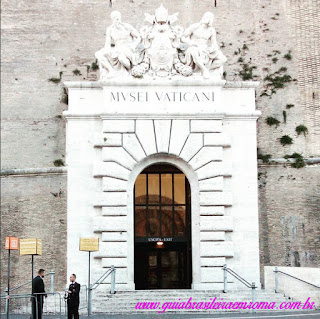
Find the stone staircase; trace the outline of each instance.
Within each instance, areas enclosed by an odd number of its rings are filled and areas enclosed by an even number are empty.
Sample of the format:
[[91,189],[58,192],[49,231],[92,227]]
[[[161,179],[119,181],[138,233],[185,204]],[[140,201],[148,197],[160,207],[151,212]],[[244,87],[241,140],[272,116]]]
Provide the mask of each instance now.
[[[119,314],[140,313],[157,313],[162,312],[165,303],[174,302],[178,303],[187,302],[191,297],[193,302],[212,302],[215,298],[215,303],[222,302],[252,302],[252,295],[251,290],[243,290],[231,291],[227,294],[220,291],[182,290],[149,290],[127,291],[118,291],[113,295],[100,291],[94,291],[93,296],[93,313]],[[277,308],[282,302],[291,301],[282,294],[277,294],[272,291],[260,290],[256,290],[256,302],[275,302]],[[193,312],[196,313],[209,313],[214,314],[228,312],[250,312],[253,310],[247,309],[228,309],[224,310],[208,309],[171,309],[167,308],[164,313],[177,313],[181,314]],[[142,303],[147,303],[149,308],[151,308],[151,302],[154,309],[144,309],[147,305]],[[141,302],[140,307],[136,307],[138,302]],[[269,310],[268,309],[260,310],[256,312]]]

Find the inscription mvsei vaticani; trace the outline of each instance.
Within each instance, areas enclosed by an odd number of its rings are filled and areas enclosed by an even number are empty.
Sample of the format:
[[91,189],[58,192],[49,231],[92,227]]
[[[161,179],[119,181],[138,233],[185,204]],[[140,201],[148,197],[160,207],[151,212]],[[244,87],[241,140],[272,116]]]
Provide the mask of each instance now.
[[131,92],[124,92],[121,91],[117,92],[110,92],[110,102],[214,102],[214,91],[202,92],[181,92],[177,91],[167,92],[141,92],[137,91]]

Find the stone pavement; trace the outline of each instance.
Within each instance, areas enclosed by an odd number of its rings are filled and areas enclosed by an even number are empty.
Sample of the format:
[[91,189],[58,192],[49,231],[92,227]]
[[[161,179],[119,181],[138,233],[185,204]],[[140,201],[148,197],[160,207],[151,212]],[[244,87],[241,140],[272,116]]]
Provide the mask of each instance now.
[[[306,318],[319,319],[320,317],[320,310],[315,311],[302,311],[296,312],[292,311],[288,312],[267,312],[255,314],[231,313],[211,315],[213,314],[206,315],[202,314],[199,315],[195,314],[136,314],[133,313],[129,314],[123,314],[113,315],[105,314],[93,315],[89,318],[94,319],[201,319],[230,318],[245,319],[249,318],[270,319],[276,318],[277,319],[308,319]],[[10,319],[28,319],[31,317],[28,315],[10,315]],[[59,319],[59,315],[44,315],[42,319]],[[88,316],[80,316],[80,319],[88,318]],[[64,314],[61,318],[63,319],[68,318]],[[5,318],[5,315],[1,314],[1,318]]]
[[[193,313],[189,315],[190,314],[181,314],[183,315],[175,314],[134,314],[134,313],[126,315],[102,315],[104,314],[97,315],[93,315],[91,319],[103,319],[107,318],[114,319],[124,319],[128,318],[133,319],[193,319],[193,318],[197,319],[224,318],[232,318],[243,319],[248,318],[271,319],[276,318],[280,319],[284,318],[293,319],[302,319],[311,318],[316,319],[320,318],[320,311],[296,312],[291,311],[289,312],[269,312],[254,314],[233,313],[225,314],[221,314],[211,315],[213,314],[203,315],[204,314],[197,315]],[[83,319],[86,317],[84,316],[79,318]]]

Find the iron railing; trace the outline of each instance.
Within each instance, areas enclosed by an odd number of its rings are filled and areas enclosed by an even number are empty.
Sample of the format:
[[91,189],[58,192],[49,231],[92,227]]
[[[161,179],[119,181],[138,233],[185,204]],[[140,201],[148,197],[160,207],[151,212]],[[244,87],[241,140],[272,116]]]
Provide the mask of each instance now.
[[54,297],[58,296],[59,307],[58,310],[59,308],[58,314],[59,312],[59,318],[61,319],[62,317],[62,298],[63,298],[59,292],[50,293],[44,292],[46,293],[33,293],[32,296],[45,296],[45,299],[43,300],[47,300],[47,296],[53,296],[54,300],[54,301],[53,305],[48,305],[48,302],[44,303],[44,308],[43,306],[44,311],[42,312],[47,313],[57,313],[56,302],[56,298]]
[[[51,299],[48,303],[47,298],[43,298],[43,313],[52,314],[58,314],[59,319],[62,319],[62,301],[61,294],[57,292],[53,293],[48,292],[48,293],[19,294],[10,294],[9,297],[4,295],[0,296],[1,304],[5,299],[5,312],[0,314],[2,315],[6,314],[6,318],[10,318],[10,314],[29,314],[33,317],[33,311],[35,311],[36,318],[38,318],[38,300],[37,296],[53,296],[52,301]],[[58,305],[57,307],[56,300],[58,298]],[[10,310],[9,307],[9,302],[10,300]]]
[[314,287],[320,289],[320,286],[318,286],[309,282],[306,281],[294,276],[279,270],[278,271],[278,267],[275,267],[274,274],[275,272],[275,292],[278,293],[279,293],[279,281],[278,274],[280,273],[284,275],[292,278],[299,281]]
[[111,277],[111,284],[110,293],[113,294],[115,293],[115,276],[116,270],[114,266],[112,265],[110,269],[108,269],[105,273],[101,275],[101,277],[88,287],[88,315],[91,315],[92,313],[92,294],[94,289],[98,288],[98,286],[102,284],[107,284],[104,282],[110,275]]
[[[223,269],[223,276],[224,287],[223,292],[226,293],[227,293],[227,273],[231,274],[232,276],[238,280],[248,288],[252,289],[252,302],[254,305],[256,298],[256,288],[255,282],[250,283],[238,274],[232,270],[233,269],[228,268],[226,264],[224,264]],[[253,310],[252,308],[252,312],[255,312],[254,308]]]
[[[30,313],[31,316],[32,314],[32,301],[34,298],[35,305],[36,317],[37,319],[38,309],[38,304],[36,296],[32,296],[31,294],[11,294],[9,299],[7,295],[1,295],[0,298],[1,309],[0,313],[0,317],[5,317],[5,315],[7,319],[10,317],[10,314],[26,313],[26,314]],[[9,300],[10,302],[10,310],[9,307]],[[4,311],[1,310],[3,309]]]
[[[55,272],[52,268],[49,273],[45,275],[45,277],[50,275],[50,293],[53,293],[54,291],[54,284]],[[10,295],[11,293],[11,292],[16,291],[24,287],[32,284],[32,280],[30,280],[18,286],[11,288],[10,289]],[[7,296],[8,293],[8,288],[6,286],[5,290]]]
[[[88,287],[88,286],[84,285],[80,286],[85,289],[80,289],[80,292],[85,291],[85,306],[80,306],[79,310],[87,308],[88,310],[88,315],[92,315],[92,296],[93,290],[97,288],[102,284],[108,284],[104,281],[111,275],[111,282],[110,293],[113,294],[115,293],[115,276],[116,270],[114,266],[110,266],[112,267],[105,272],[105,273],[100,276],[101,277]],[[8,299],[13,297],[17,299],[30,298],[34,298],[36,294],[12,294],[13,291],[16,291],[22,288],[32,284],[31,280],[20,285],[10,289],[10,296],[8,296],[8,290],[6,287],[5,293],[0,296],[3,301],[5,300],[5,313],[8,313],[9,308],[8,303],[9,305]],[[65,315],[67,309],[66,300],[65,296],[61,296],[61,294],[57,292],[54,292],[54,277],[55,273],[52,269],[49,274],[50,276],[50,292],[46,293],[39,293],[45,295],[59,295],[59,313],[61,319],[61,311],[63,299],[65,300]],[[21,301],[16,308],[21,308]],[[46,313],[49,306],[45,309],[44,309]],[[56,304],[54,299],[54,310]],[[27,307],[26,305],[23,306]],[[83,298],[80,299],[83,300]]]
[[[12,294],[12,292],[15,292],[25,287],[30,285],[30,291],[32,284],[32,280],[31,280],[12,288],[10,288],[10,292],[8,290],[8,287],[5,288],[5,294],[1,294],[1,299],[4,300],[5,298],[5,313],[8,313],[9,309],[9,303],[12,295],[13,296],[18,300],[15,303],[18,308],[20,306],[22,301],[20,300],[26,298],[23,296],[28,296],[31,294],[27,293],[22,294],[24,293],[17,294],[19,293]],[[49,273],[46,276],[50,275],[50,293],[54,293],[54,281],[55,273],[53,269],[51,269]],[[9,292],[10,293],[10,297],[9,294]]]

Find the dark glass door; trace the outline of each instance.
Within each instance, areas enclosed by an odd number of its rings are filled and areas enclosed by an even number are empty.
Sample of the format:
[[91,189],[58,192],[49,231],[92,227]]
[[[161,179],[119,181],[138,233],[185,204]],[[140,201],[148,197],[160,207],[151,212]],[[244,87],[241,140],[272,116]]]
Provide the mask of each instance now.
[[188,271],[188,250],[185,244],[181,243],[175,244],[171,243],[162,248],[155,247],[155,244],[136,244],[135,249],[135,277],[136,289],[185,289],[190,288],[190,284],[191,284]]
[[135,183],[135,281],[136,289],[179,289],[191,287],[191,244],[190,187],[188,181],[183,173],[179,170],[172,166],[166,165],[157,165],[148,168],[140,174]]

